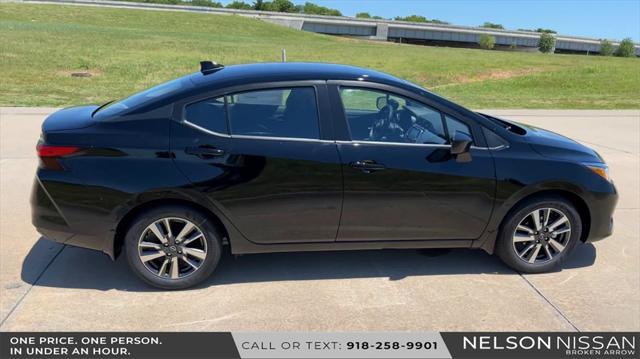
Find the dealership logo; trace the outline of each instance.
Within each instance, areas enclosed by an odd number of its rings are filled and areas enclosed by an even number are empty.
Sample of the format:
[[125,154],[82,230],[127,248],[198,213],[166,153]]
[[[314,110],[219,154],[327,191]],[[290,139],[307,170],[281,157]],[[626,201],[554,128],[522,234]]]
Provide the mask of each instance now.
[[610,356],[621,357],[637,355],[636,342],[637,336],[632,334],[594,334],[584,333],[570,334],[533,334],[511,335],[463,335],[463,350],[475,350],[500,351],[504,350],[515,351],[550,351],[568,356]]

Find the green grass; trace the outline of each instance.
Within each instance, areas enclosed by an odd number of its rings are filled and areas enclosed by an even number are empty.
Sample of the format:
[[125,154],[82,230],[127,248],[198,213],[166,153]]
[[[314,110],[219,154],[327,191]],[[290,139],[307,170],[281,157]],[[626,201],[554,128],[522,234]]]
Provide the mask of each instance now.
[[[444,96],[473,108],[640,108],[640,60],[635,58],[619,58],[590,56],[507,52],[415,46],[340,38],[298,31],[257,20],[234,16],[71,6],[0,3],[0,106],[63,106],[86,103],[98,103],[123,96],[175,77],[197,71],[199,60],[210,59],[226,64],[271,61],[279,61],[281,48],[286,48],[289,61],[315,61],[351,64],[381,70],[422,85]],[[95,75],[88,78],[70,77],[73,71],[90,71]]]

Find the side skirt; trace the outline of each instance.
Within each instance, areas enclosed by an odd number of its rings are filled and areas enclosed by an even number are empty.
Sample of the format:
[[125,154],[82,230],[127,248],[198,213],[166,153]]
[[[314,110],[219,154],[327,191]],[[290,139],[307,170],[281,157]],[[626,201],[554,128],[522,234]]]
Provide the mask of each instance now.
[[255,244],[248,241],[235,241],[231,240],[231,250],[232,254],[270,253],[277,252],[314,251],[364,250],[379,249],[413,249],[436,248],[470,248],[472,244],[473,240],[433,240],[411,241],[379,241],[365,242],[361,241],[355,242],[327,242],[305,243],[264,244]]

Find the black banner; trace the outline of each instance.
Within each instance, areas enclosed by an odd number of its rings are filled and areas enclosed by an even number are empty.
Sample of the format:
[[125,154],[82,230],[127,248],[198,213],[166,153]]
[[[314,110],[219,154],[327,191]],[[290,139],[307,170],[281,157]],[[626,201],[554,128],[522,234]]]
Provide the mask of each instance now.
[[203,333],[192,332],[188,333],[138,333],[134,332],[112,333],[97,332],[91,333],[74,333],[58,332],[52,333],[12,332],[2,332],[0,336],[0,358],[20,359],[25,358],[94,358],[107,359],[124,358],[147,359],[203,359],[240,358],[239,354],[231,334],[227,332]]
[[151,359],[248,358],[441,358],[535,358],[548,359],[607,358],[616,359],[639,358],[640,333],[636,332],[409,332],[291,333],[285,332],[231,333],[225,332],[203,333],[199,332],[163,333],[141,332],[94,332],[88,333],[66,332],[36,333],[32,332],[2,332],[0,336],[0,358],[17,359],[62,358],[112,359],[121,358]]

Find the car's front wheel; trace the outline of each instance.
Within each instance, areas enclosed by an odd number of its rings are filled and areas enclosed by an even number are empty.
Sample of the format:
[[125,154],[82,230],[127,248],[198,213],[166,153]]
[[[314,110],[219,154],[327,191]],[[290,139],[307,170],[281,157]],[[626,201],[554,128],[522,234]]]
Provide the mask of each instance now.
[[181,289],[193,286],[201,282],[210,276],[219,261],[221,252],[221,239],[216,228],[208,217],[199,211],[184,206],[166,206],[148,211],[139,216],[130,227],[125,239],[125,247],[126,255],[130,268],[143,280],[153,286],[165,289]]
[[528,273],[537,273],[549,271],[562,264],[580,239],[581,235],[582,224],[580,216],[572,203],[561,197],[547,196],[531,199],[519,205],[511,213],[506,219],[504,223],[496,245],[496,252],[505,263],[517,271]]

